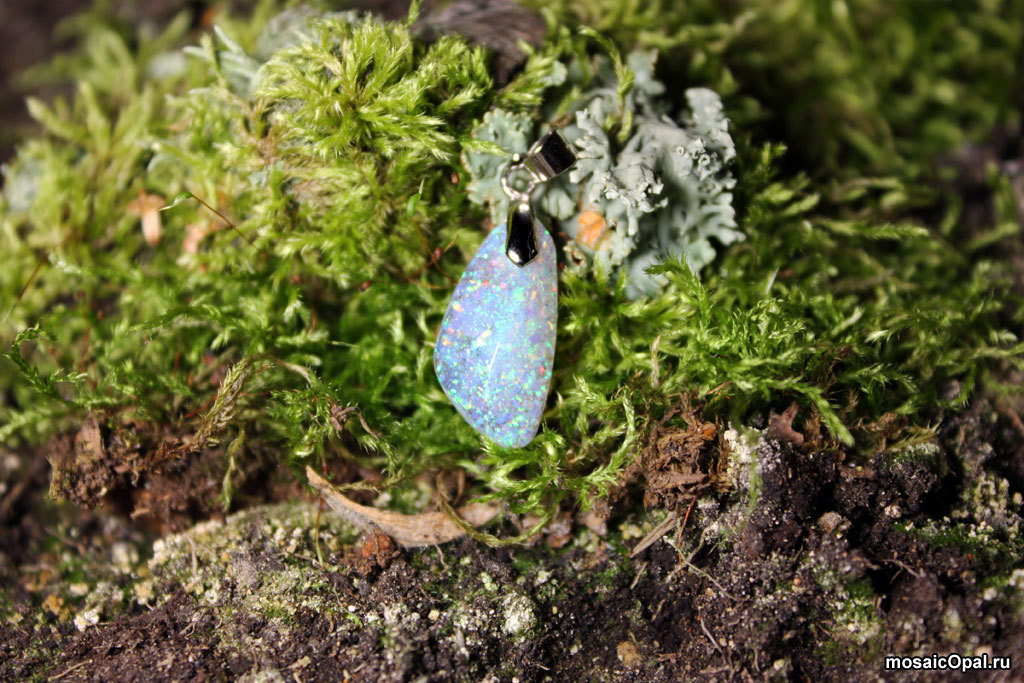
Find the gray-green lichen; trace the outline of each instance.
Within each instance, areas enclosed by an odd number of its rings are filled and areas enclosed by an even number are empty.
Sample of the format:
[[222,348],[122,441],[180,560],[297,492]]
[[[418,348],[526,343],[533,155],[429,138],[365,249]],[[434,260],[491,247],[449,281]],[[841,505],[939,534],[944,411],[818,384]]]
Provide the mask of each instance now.
[[231,516],[224,521],[212,520],[198,524],[187,531],[156,540],[148,568],[153,575],[178,582],[201,602],[213,606],[234,603],[232,608],[273,617],[291,618],[299,607],[304,607],[321,612],[336,612],[345,610],[323,584],[310,581],[303,565],[314,559],[318,535],[322,553],[338,553],[344,545],[355,541],[359,532],[326,514],[317,530],[315,508],[303,503],[290,503],[264,508],[249,509]]
[[[668,257],[682,258],[697,273],[714,259],[717,248],[744,238],[737,229],[731,191],[736,182],[729,167],[736,153],[719,95],[706,88],[688,88],[685,93],[690,111],[671,116],[664,85],[654,77],[655,52],[635,51],[626,60],[635,80],[619,111],[618,79],[609,59],[601,54],[594,61],[594,79],[558,113],[575,117],[562,131],[577,150],[577,166],[567,175],[539,188],[534,196],[539,209],[554,221],[553,230],[564,232],[570,239],[566,247],[569,261],[581,269],[596,268],[616,276],[620,271],[627,277],[626,292],[632,298],[658,295],[667,282],[663,276],[645,272]],[[500,185],[500,173],[508,159],[480,152],[467,152],[463,159],[473,179],[468,194],[475,203],[488,206],[494,224],[504,221],[508,203]],[[510,154],[525,151],[535,130],[530,117],[496,110],[489,113],[473,133],[477,139],[493,142]],[[581,89],[584,71],[577,58],[565,69],[552,71],[550,86]],[[609,129],[617,114],[624,117],[622,141]]]

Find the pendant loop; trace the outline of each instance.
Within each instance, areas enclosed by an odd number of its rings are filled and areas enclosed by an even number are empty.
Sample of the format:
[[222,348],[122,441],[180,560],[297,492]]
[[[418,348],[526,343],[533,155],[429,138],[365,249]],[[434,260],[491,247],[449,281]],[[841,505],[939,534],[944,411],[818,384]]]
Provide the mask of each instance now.
[[526,190],[522,191],[518,191],[512,186],[511,181],[513,174],[522,170],[528,170],[522,160],[522,155],[518,154],[513,156],[512,161],[504,170],[501,177],[501,186],[507,197],[514,203],[529,202],[530,196],[540,182],[531,175],[531,181]]

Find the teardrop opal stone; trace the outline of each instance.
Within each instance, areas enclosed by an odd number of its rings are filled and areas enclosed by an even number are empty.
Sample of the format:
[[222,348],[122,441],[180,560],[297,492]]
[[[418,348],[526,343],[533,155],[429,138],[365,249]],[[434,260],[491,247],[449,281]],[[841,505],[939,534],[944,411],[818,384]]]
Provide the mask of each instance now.
[[536,436],[551,381],[557,325],[557,276],[554,244],[551,237],[539,222],[535,222],[539,252],[538,257],[523,267],[515,265],[506,255],[507,226],[503,223],[488,235],[458,282],[441,325],[434,354],[434,366],[442,388],[459,412],[470,425],[496,443],[508,447],[524,447]]

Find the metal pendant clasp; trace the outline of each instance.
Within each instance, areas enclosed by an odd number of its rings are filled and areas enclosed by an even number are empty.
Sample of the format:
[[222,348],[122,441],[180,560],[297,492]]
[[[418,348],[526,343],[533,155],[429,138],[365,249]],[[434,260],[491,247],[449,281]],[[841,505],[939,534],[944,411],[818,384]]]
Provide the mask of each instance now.
[[524,160],[523,164],[534,178],[539,182],[546,182],[560,175],[571,168],[576,161],[576,156],[571,146],[558,129],[553,129],[532,145]]
[[[549,181],[570,169],[577,159],[571,146],[558,129],[553,129],[533,144],[525,155],[516,154],[500,176],[502,189],[511,201],[507,221],[508,236],[506,244],[506,255],[512,262],[521,267],[531,262],[538,254],[534,215],[530,199],[533,192],[539,184]],[[525,190],[519,191],[512,186],[513,174],[525,170],[530,180]]]

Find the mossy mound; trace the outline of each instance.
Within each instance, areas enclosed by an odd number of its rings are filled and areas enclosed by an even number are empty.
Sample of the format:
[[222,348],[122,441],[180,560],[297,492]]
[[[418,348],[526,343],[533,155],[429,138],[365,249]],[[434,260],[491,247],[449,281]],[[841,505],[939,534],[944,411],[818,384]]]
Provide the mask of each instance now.
[[[521,67],[500,86],[490,74],[488,51],[430,22],[432,43],[416,25],[417,8],[401,23],[356,13],[278,8],[268,1],[244,19],[224,15],[190,47],[188,14],[159,33],[127,37],[99,12],[79,21],[82,49],[49,72],[78,79],[75,97],[29,104],[45,133],[23,144],[8,167],[0,214],[8,266],[0,276],[6,302],[0,438],[9,443],[36,442],[77,431],[87,449],[56,463],[54,492],[93,505],[100,492],[143,484],[169,462],[190,459],[219,470],[224,506],[259,462],[332,462],[382,473],[376,489],[410,488],[417,474],[438,467],[464,471],[474,494],[496,497],[515,511],[553,515],[563,499],[589,506],[615,487],[654,424],[685,391],[711,416],[736,418],[796,400],[826,436],[869,455],[894,419],[923,427],[936,407],[962,407],[979,385],[1024,359],[1012,316],[1011,267],[995,257],[1010,243],[1017,221],[1010,171],[997,162],[981,176],[983,212],[974,212],[944,191],[957,166],[937,164],[939,151],[1019,122],[1010,102],[995,93],[1007,74],[966,81],[987,64],[1019,64],[1020,38],[997,34],[991,7],[963,12],[958,41],[985,46],[973,60],[964,50],[947,57],[934,40],[957,14],[920,15],[871,2],[844,17],[810,3],[751,3],[745,14],[709,6],[632,16],[626,5],[548,7],[549,30],[518,56]],[[512,451],[484,442],[447,403],[431,368],[432,345],[452,284],[483,237],[484,209],[471,201],[463,154],[500,160],[513,151],[473,134],[500,109],[527,135],[576,115],[587,150],[603,149],[620,164],[605,174],[600,158],[586,159],[592,177],[666,179],[687,191],[666,192],[655,232],[695,230],[652,247],[648,230],[614,241],[619,260],[635,247],[650,298],[633,301],[625,271],[615,280],[600,268],[563,271],[554,380],[542,431],[529,447]],[[597,188],[583,198],[563,191],[558,212],[603,214],[607,230],[632,234],[635,211],[615,204],[643,199]],[[861,25],[879,12],[922,37],[907,56],[867,59],[891,39]],[[758,40],[760,30],[783,22],[789,48],[813,44],[804,75]],[[941,110],[900,94],[901,82],[886,67],[957,94]],[[736,214],[713,230],[688,216],[704,185],[713,186],[713,213]],[[690,114],[660,83],[691,83],[692,128],[664,123]],[[700,281],[669,246],[675,239],[699,251]],[[679,160],[651,166],[650,157],[674,153],[656,131],[682,141]],[[772,128],[767,136],[754,119],[809,124],[814,129]],[[98,464],[132,475],[89,479]],[[610,31],[613,41],[579,23],[588,19]],[[805,156],[783,157],[783,144],[801,149]],[[820,155],[810,154],[809,138],[823,141]],[[844,119],[820,121],[819,106]],[[882,122],[887,137],[865,142]],[[697,162],[713,158],[715,176]]]

